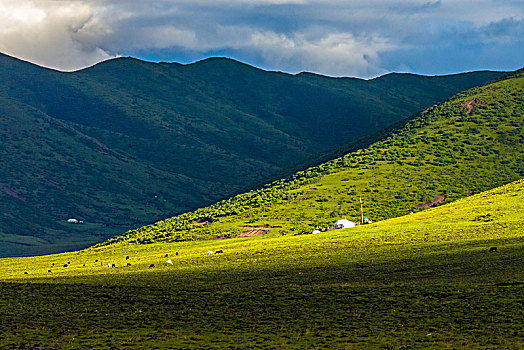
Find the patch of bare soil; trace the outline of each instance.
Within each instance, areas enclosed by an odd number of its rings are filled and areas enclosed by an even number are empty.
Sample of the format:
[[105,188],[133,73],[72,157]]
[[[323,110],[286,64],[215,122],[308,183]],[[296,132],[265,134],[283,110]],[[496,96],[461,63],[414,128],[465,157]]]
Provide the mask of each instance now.
[[462,105],[465,109],[467,114],[469,115],[473,112],[476,102],[477,102],[476,99],[471,99],[473,100],[466,101],[463,103],[462,104]]
[[297,199],[296,201],[292,202],[292,204],[297,204],[298,201],[303,201],[311,198],[310,196],[313,192],[317,190],[317,188],[313,187],[311,188],[309,188],[303,197]]
[[252,229],[263,228],[281,228],[281,226],[271,226],[268,224],[263,224],[265,225],[250,226],[248,225],[244,226],[240,226],[240,228],[248,228]]
[[232,238],[250,237],[253,236],[259,236],[267,234],[269,231],[270,230],[262,229],[254,229],[250,230],[247,230],[238,235],[232,236]]
[[263,224],[265,225],[249,226],[240,226],[241,228],[245,228],[249,229],[244,231],[240,234],[232,237],[233,238],[247,237],[254,236],[258,236],[267,234],[269,231],[269,229],[275,228],[279,228],[282,226],[272,226],[268,224]]
[[201,222],[197,222],[193,224],[197,226],[201,226],[211,223],[208,221],[203,221]]
[[226,236],[214,237],[209,240],[222,240],[226,239],[239,238],[255,236],[259,236],[267,234],[269,230],[261,229],[255,229],[251,230],[243,231],[241,234],[227,237]]
[[429,208],[434,206],[439,203],[443,202],[447,197],[445,194],[438,194],[433,200],[425,202],[425,203],[416,204],[415,207],[420,208]]
[[242,228],[248,228],[248,230],[242,231],[240,234],[232,236],[226,237],[224,236],[211,238],[211,240],[218,240],[234,238],[242,238],[246,237],[259,236],[267,234],[269,231],[269,229],[275,228],[279,228],[282,226],[271,226],[267,224],[263,224],[265,225],[249,226],[239,226]]
[[57,182],[48,179],[44,179],[44,185],[55,188],[56,189],[62,189],[61,185]]
[[23,202],[26,202],[26,197],[23,196],[19,194],[5,185],[2,185],[2,188],[3,192],[10,196]]

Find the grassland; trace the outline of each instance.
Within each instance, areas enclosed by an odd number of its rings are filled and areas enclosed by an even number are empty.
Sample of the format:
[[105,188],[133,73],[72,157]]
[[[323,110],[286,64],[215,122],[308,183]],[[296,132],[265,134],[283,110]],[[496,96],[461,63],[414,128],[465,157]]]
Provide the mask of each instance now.
[[359,197],[364,201],[364,214],[374,221],[389,219],[446,203],[520,179],[524,175],[524,77],[521,70],[506,79],[466,91],[413,117],[390,134],[368,146],[333,160],[299,172],[288,178],[273,182],[262,188],[238,195],[210,206],[131,231],[126,235],[107,241],[108,244],[124,240],[145,244],[157,241],[175,241],[234,236],[246,230],[245,226],[269,225],[278,226],[281,233],[294,234],[304,231],[310,232],[317,227],[331,226],[335,219],[346,217],[355,221],[359,220]]
[[[371,80],[329,78],[310,74],[292,75],[265,71],[228,59],[210,59],[190,65],[150,63],[128,58],[111,60],[78,72],[63,73],[43,68],[0,54],[0,243],[0,256],[30,255],[61,251],[78,247],[75,242],[86,238],[85,246],[158,220],[210,204],[277,178],[288,169],[324,151],[382,129],[458,92],[503,76],[502,72],[478,72],[438,77],[425,77],[408,74],[394,74]],[[67,225],[64,220],[76,218],[92,224],[90,233],[85,227]],[[18,236],[36,237],[21,245]],[[347,126],[343,132],[339,125]]]
[[[445,348],[524,349],[524,205],[523,155],[524,77],[520,71],[507,79],[468,91],[423,112],[398,127],[394,133],[362,149],[214,205],[158,222],[91,248],[72,253],[0,260],[0,348],[70,349],[273,348],[410,349]],[[331,226],[334,220],[344,216],[356,220],[359,196],[365,200],[365,214],[378,222],[346,230],[332,230],[319,234],[295,235],[303,230],[311,231],[315,226]],[[268,231],[265,235],[240,238],[231,237],[250,230]]]
[[[346,349],[389,348],[497,348],[520,349],[524,346],[524,269],[524,180],[432,209],[352,229],[331,231],[315,235],[283,236],[275,231],[259,237],[139,245],[126,242],[70,253],[38,257],[0,259],[1,280],[0,285],[0,348],[58,348],[153,349],[182,348],[342,348]],[[115,268],[101,267],[100,262],[117,264]],[[223,250],[222,254],[207,255],[208,250]],[[165,265],[167,253],[175,265]]]

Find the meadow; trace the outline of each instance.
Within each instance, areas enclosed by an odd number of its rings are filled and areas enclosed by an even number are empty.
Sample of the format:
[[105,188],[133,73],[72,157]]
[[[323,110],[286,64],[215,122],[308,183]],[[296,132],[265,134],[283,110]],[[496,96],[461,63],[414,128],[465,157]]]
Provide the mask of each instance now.
[[[0,260],[0,347],[7,349],[32,348],[38,349],[79,348],[124,349],[213,348],[334,348],[349,349],[496,348],[519,349],[524,348],[524,205],[524,180],[516,182],[448,204],[405,216],[344,230],[336,230],[314,235],[282,235],[279,229],[272,229],[264,236],[231,239],[145,244],[123,242],[70,253],[28,258],[9,258]],[[208,255],[208,250],[224,252]],[[174,265],[164,264],[170,258]],[[100,265],[114,264],[112,268]]]
[[[65,349],[99,348],[104,349],[248,348],[413,349],[439,348],[524,349],[524,165],[523,153],[524,77],[521,70],[504,80],[464,92],[415,116],[378,141],[336,159],[302,171],[284,179],[203,208],[145,226],[90,248],[70,253],[0,260],[0,348]],[[358,198],[364,198],[365,214],[377,223],[308,235],[316,226],[325,227],[344,216],[356,221],[359,215]]]
[[[438,77],[426,77],[409,74],[392,74],[368,81],[348,78],[338,79],[309,74],[293,75],[264,71],[230,59],[213,58],[189,65],[144,62],[130,58],[118,58],[75,72],[60,72],[40,67],[0,53],[0,256],[30,256],[83,248],[155,221],[202,207],[294,172],[291,168],[335,147],[375,132],[468,88],[484,84],[507,74],[502,72],[477,72]],[[65,221],[74,217],[92,225],[70,225]]]
[[364,201],[364,214],[374,221],[389,219],[453,201],[524,178],[524,71],[520,70],[500,81],[466,91],[405,121],[376,141],[338,158],[297,172],[292,176],[275,181],[264,186],[208,206],[129,231],[127,234],[108,240],[106,244],[124,241],[146,244],[161,241],[179,241],[238,235],[248,226],[265,225],[280,226],[282,232],[297,233],[331,225],[339,217],[356,221],[360,220],[359,199]]

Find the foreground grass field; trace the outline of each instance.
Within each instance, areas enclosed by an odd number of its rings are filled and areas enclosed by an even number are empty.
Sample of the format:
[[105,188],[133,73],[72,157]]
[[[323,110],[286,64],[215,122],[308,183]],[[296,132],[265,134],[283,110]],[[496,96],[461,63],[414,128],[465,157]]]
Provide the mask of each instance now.
[[[235,239],[142,245],[123,243],[71,253],[39,257],[0,259],[0,348],[56,348],[155,349],[178,348],[343,348],[356,349],[379,348],[497,348],[522,349],[524,343],[524,181],[520,181],[446,205],[380,223],[315,235],[282,236],[274,230],[265,236]],[[223,250],[222,254],[208,255],[208,250]],[[103,267],[100,262],[116,264],[114,268]],[[174,265],[164,264],[169,257]]]

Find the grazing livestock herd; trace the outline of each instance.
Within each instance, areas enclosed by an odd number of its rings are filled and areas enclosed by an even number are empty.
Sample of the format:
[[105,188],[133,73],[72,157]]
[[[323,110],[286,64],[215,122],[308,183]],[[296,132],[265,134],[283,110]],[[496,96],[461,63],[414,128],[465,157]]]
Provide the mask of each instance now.
[[[104,263],[103,261],[96,259],[95,262],[96,263],[100,262],[100,266],[105,266],[111,268],[115,268],[117,264],[113,263],[107,263],[109,262]],[[210,250],[209,249],[208,254],[208,255],[219,254],[223,253],[223,250],[218,250],[214,252]],[[52,273],[53,271],[52,269],[56,267],[56,263],[53,262],[50,267],[47,271],[48,273]],[[165,261],[165,265],[174,265],[172,259],[167,259],[169,260]],[[67,263],[62,266],[66,268],[70,266],[72,262],[68,261]],[[149,268],[154,268],[157,266],[153,263],[149,264]],[[170,255],[166,253],[161,256],[162,258],[166,258]],[[132,266],[131,262],[127,262],[125,266],[128,267]],[[130,256],[126,256],[124,260],[130,260]],[[27,275],[29,274],[26,270],[23,274]],[[176,251],[175,256],[177,256],[180,254]],[[83,264],[82,267],[86,267],[86,264]]]
[[[219,254],[223,253],[223,250],[211,251],[213,250],[208,250],[207,254],[210,255]],[[496,253],[498,249],[495,247],[490,247],[488,251],[490,253]],[[48,273],[52,273],[52,269],[57,265],[53,262],[51,266],[47,271]],[[168,259],[165,263],[165,265],[174,265],[172,259]],[[107,262],[105,266],[115,268],[116,264]],[[68,261],[68,262],[62,266],[66,268],[70,266],[72,262]],[[154,268],[157,266],[153,263],[149,264],[149,268]],[[169,256],[167,253],[161,256],[162,258],[166,258]],[[126,256],[124,260],[130,260],[130,256]],[[100,260],[100,266],[104,266],[104,262]],[[126,267],[132,266],[131,263],[127,262]],[[29,274],[26,270],[23,275],[27,275]],[[94,263],[98,263],[99,261],[97,258]],[[176,251],[175,256],[180,255]],[[87,267],[84,263],[82,267]],[[302,234],[308,234],[306,233],[299,233]]]

